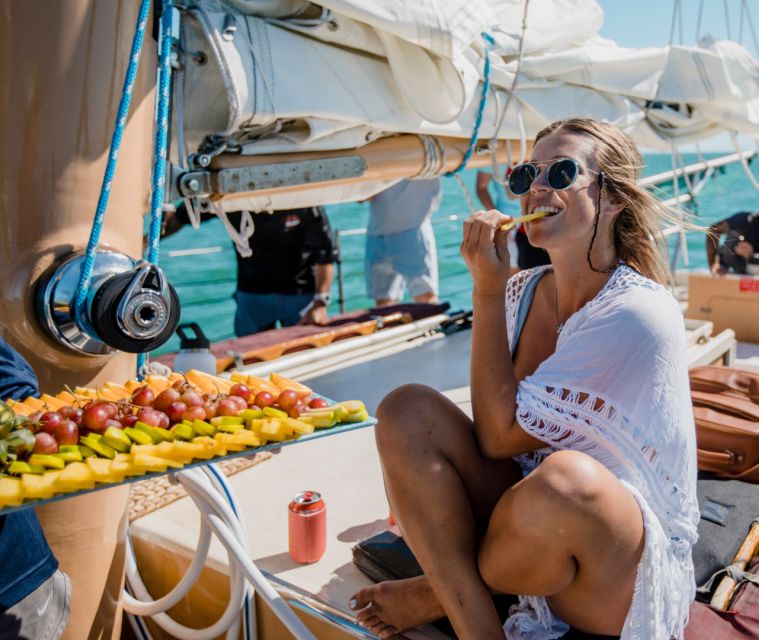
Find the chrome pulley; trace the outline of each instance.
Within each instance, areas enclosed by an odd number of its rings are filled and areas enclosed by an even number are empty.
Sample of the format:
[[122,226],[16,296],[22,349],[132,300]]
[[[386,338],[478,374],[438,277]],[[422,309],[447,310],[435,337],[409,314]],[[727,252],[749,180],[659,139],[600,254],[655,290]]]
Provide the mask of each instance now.
[[124,254],[115,251],[97,250],[91,281],[85,303],[78,311],[75,303],[84,256],[83,251],[67,255],[50,269],[37,285],[36,310],[41,325],[55,340],[80,353],[91,355],[101,355],[121,351],[140,353],[152,350],[164,343],[172,336],[179,322],[180,304],[178,296],[160,268],[145,261],[136,261]]

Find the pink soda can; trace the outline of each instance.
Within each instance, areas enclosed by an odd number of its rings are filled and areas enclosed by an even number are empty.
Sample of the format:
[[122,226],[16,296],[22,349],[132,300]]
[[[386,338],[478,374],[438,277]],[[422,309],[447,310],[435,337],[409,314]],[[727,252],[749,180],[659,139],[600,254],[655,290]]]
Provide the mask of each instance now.
[[323,555],[326,549],[326,507],[324,501],[319,493],[315,491],[305,491],[297,494],[290,503],[288,509],[288,531],[289,553],[294,562],[305,564],[317,562]]

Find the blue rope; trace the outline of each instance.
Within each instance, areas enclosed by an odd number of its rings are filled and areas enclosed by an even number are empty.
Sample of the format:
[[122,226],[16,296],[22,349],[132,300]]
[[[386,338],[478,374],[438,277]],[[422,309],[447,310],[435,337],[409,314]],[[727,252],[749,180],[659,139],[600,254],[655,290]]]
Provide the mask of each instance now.
[[[159,244],[163,209],[165,185],[166,162],[168,143],[169,111],[171,88],[172,9],[173,0],[162,0],[162,9],[160,19],[158,98],[156,109],[156,124],[151,191],[151,213],[148,240],[148,262],[157,265],[159,260]],[[137,368],[138,376],[147,359],[146,353],[139,353],[137,359]]]
[[133,39],[128,68],[125,78],[114,130],[111,141],[108,159],[99,197],[93,224],[90,235],[79,280],[75,301],[75,317],[79,317],[85,304],[91,280],[99,240],[117,163],[119,150],[126,125],[130,102],[135,82],[149,12],[150,0],[141,0],[136,29]]
[[485,57],[483,75],[483,81],[480,100],[475,120],[472,134],[466,151],[459,166],[455,169],[444,174],[447,177],[453,176],[464,170],[473,152],[479,136],[479,131],[488,97],[490,85],[490,74],[491,68],[490,53],[495,42],[492,36],[486,32],[482,32],[482,36],[486,43],[484,51]]

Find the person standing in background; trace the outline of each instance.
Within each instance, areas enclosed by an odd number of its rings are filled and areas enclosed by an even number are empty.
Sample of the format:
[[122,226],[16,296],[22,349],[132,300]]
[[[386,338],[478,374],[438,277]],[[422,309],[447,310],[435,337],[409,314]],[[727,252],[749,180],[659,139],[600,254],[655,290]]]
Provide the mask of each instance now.
[[367,232],[365,258],[365,268],[367,295],[375,300],[376,307],[392,305],[402,300],[404,285],[415,303],[438,303],[438,271],[436,245],[430,217],[439,207],[442,197],[442,186],[439,178],[426,180],[403,180],[370,198],[369,218]]
[[[749,264],[757,264],[755,257],[759,251],[759,211],[742,211],[714,224],[710,227],[706,236],[706,244],[707,262],[712,273],[720,275],[730,272],[741,274],[749,273]],[[725,242],[719,246],[719,240],[722,235],[727,235]]]
[[[237,306],[234,324],[235,334],[239,337],[275,328],[277,324],[284,326],[303,324],[324,325],[327,320],[327,307],[331,300],[330,290],[334,275],[336,248],[328,218],[322,206],[253,214],[254,232],[249,241],[252,255],[245,257],[236,252],[237,266],[237,289],[234,295]],[[181,204],[174,215],[167,218],[162,236],[169,236],[190,222],[185,206]],[[239,231],[241,212],[230,212],[228,216],[231,224]],[[201,222],[214,218],[213,214],[202,214]]]
[[[34,510],[29,509],[0,517],[0,640],[57,640],[62,635],[70,614],[71,585],[68,576],[59,569],[57,560],[48,545]],[[0,338],[0,400],[22,400],[30,396],[39,397],[37,378],[30,366],[10,345]]]
[[[518,203],[511,205],[510,200],[517,200],[501,182],[493,179],[490,172],[477,171],[476,192],[479,200],[486,210],[494,209],[513,217],[520,215]],[[550,257],[546,251],[529,243],[523,223],[516,228],[513,236],[517,258],[517,265],[521,270],[543,265],[550,264]],[[510,168],[505,175],[509,176]]]

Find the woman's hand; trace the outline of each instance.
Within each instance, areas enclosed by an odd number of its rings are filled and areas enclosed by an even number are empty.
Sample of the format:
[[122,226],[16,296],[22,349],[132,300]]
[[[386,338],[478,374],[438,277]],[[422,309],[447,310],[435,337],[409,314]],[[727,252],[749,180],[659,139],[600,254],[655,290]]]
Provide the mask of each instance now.
[[501,230],[500,226],[509,221],[511,217],[494,210],[476,212],[464,223],[463,238],[460,250],[473,279],[475,293],[481,295],[495,295],[504,293],[510,270],[510,258],[507,241],[509,233]]

